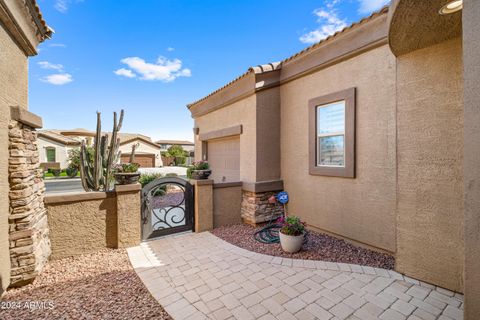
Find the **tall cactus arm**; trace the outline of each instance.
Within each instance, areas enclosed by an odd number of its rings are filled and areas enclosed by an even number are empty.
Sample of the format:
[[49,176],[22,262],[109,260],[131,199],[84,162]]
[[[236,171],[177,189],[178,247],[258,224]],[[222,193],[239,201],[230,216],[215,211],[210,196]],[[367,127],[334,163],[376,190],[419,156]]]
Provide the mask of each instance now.
[[138,144],[133,144],[132,146],[132,150],[130,156],[129,162],[132,163],[134,163],[135,159],[135,153],[137,145]]
[[109,151],[105,176],[106,190],[108,190],[112,175],[112,166],[115,160],[115,154],[118,149],[119,145],[119,139],[117,139],[117,134],[121,127],[123,122],[124,110],[122,109],[120,114],[120,118],[117,124],[117,114],[118,113],[114,112],[114,121]]
[[101,153],[100,149],[101,145],[101,116],[100,112],[97,112],[97,124],[95,140],[95,152],[94,173],[93,177],[94,179],[94,186],[95,190],[99,190],[100,186],[100,178],[103,172],[103,164],[101,160]]

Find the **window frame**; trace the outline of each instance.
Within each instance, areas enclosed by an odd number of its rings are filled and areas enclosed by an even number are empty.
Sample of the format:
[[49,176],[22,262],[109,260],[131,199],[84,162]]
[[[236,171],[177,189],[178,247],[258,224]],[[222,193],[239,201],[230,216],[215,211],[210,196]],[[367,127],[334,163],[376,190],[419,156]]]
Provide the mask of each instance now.
[[[310,100],[308,104],[309,112],[309,174],[314,175],[329,176],[351,178],[355,178],[355,104],[356,88],[350,88],[345,90],[314,98]],[[344,166],[334,166],[318,165],[318,157],[319,153],[318,138],[317,134],[318,130],[318,121],[317,113],[318,107],[329,105],[341,101],[345,101],[344,142]]]
[[[54,147],[48,146],[50,147],[45,147],[45,151],[46,161],[48,163],[56,163],[56,148]],[[52,151],[53,149],[54,161],[49,161],[49,159],[48,155],[49,151]]]

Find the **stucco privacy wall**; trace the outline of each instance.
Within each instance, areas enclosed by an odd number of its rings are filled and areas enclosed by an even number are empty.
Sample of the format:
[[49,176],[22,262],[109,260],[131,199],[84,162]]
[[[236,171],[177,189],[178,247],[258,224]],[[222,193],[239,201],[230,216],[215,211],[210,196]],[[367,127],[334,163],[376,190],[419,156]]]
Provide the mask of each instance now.
[[120,248],[138,245],[140,241],[140,184],[117,186],[116,192],[101,192],[75,193],[52,195],[46,197],[45,201],[47,209],[52,253],[51,258],[57,259],[96,251],[103,248]]
[[398,176],[397,251],[396,267],[398,271],[429,282],[457,291],[463,291],[463,184],[462,173],[463,143],[462,52],[461,39],[455,39],[398,57],[397,68],[397,128]]
[[[256,182],[256,149],[256,99],[255,95],[251,95],[223,108],[206,114],[195,119],[195,126],[200,128],[200,133],[204,133],[219,130],[237,125],[242,125],[242,133],[240,137],[240,181],[249,182]],[[202,160],[202,144],[196,135],[195,152],[195,160]]]
[[[307,222],[310,226],[392,252],[396,250],[395,233],[396,174],[395,165],[396,158],[395,135],[396,128],[395,117],[395,59],[388,46],[384,45],[350,59],[287,83],[280,86],[281,104],[281,170],[285,188],[290,193],[289,213],[299,216]],[[356,87],[356,179],[321,176],[314,176],[309,174],[308,100],[314,98],[343,90]]]
[[213,224],[215,228],[226,225],[237,224],[242,223],[241,217],[242,185],[241,183],[231,183],[221,184],[213,184]]
[[10,106],[19,106],[26,108],[28,101],[28,68],[27,57],[19,48],[10,37],[5,29],[3,24],[0,21],[0,125],[0,294],[9,285],[10,277],[10,258],[8,237],[9,231],[8,226],[9,204],[8,157],[9,159],[8,146],[9,142],[8,131],[8,127],[10,119]]

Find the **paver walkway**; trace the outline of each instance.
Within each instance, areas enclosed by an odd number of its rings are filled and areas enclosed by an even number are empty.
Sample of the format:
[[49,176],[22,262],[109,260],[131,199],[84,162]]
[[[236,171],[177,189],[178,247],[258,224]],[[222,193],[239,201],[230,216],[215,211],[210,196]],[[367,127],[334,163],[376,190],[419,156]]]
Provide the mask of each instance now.
[[144,243],[128,250],[133,267],[152,294],[174,319],[353,319],[357,320],[380,319],[409,319],[413,320],[448,319],[463,319],[463,296],[404,276],[393,271],[363,266],[307,260],[299,260],[269,256],[248,251],[228,243],[207,232],[198,234],[192,233],[167,237]]

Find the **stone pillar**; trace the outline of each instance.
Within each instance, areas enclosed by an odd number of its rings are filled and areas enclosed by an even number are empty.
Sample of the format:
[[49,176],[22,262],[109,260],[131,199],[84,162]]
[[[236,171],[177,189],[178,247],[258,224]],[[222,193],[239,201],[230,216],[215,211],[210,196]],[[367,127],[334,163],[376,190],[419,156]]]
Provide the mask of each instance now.
[[208,231],[213,229],[213,180],[190,180],[190,182],[194,187],[194,208],[195,232],[199,232]]
[[117,206],[117,248],[125,248],[139,245],[141,240],[141,185],[138,183],[135,184],[127,185],[116,185],[115,187]]
[[272,219],[276,219],[283,214],[283,205],[269,203],[268,199],[277,193],[276,191],[259,192],[255,192],[244,190],[242,192],[241,215],[243,222],[254,226],[259,223],[270,221]]
[[9,124],[9,179],[10,191],[9,238],[11,265],[11,286],[19,286],[31,282],[42,269],[46,263],[51,252],[46,211],[43,203],[45,188],[42,178],[42,171],[39,167],[39,154],[35,129],[41,126],[41,118],[17,107],[12,109],[12,119]]

